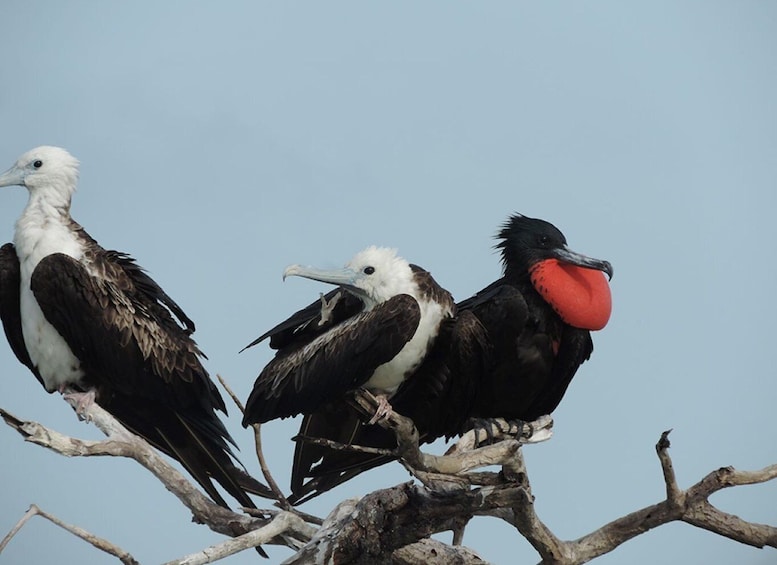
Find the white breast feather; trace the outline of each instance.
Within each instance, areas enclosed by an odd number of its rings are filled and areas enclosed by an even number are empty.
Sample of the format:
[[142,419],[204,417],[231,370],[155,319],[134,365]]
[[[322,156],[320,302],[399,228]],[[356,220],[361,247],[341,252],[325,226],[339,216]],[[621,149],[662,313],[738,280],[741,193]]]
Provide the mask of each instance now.
[[377,367],[370,378],[365,384],[365,388],[376,394],[393,394],[407,377],[422,363],[428,348],[439,332],[439,326],[444,317],[450,313],[443,310],[442,306],[436,302],[420,301],[419,305],[421,312],[419,324],[413,336],[392,360]]
[[41,259],[53,253],[63,253],[80,260],[82,256],[82,248],[75,235],[63,223],[44,219],[34,210],[26,210],[17,223],[14,242],[20,262],[21,280],[20,304],[23,336],[27,350],[33,363],[37,368],[49,392],[53,392],[62,386],[80,381],[84,374],[80,367],[80,363],[63,338],[45,318],[30,288],[30,282],[33,271]]

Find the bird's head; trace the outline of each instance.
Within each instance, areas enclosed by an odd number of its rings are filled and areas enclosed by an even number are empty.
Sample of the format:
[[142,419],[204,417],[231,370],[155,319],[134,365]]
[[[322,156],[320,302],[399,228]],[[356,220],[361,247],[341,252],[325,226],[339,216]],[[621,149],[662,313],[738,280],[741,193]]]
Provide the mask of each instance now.
[[395,249],[372,246],[359,252],[341,269],[326,270],[298,265],[290,265],[284,272],[284,279],[288,276],[299,276],[341,286],[362,300],[368,309],[399,294],[409,294],[414,296],[416,292],[412,270],[408,262],[399,256]]
[[612,265],[607,261],[593,258],[574,252],[568,248],[564,235],[554,226],[546,221],[515,214],[504,224],[498,235],[500,240],[496,247],[500,249],[506,277],[522,279],[527,276],[535,289],[555,311],[565,323],[581,329],[596,330],[603,328],[609,320],[612,306],[610,288],[601,271],[611,279],[613,274]]
[[561,262],[586,268],[602,271],[611,279],[613,275],[612,265],[607,261],[589,257],[573,251],[568,247],[566,239],[562,232],[552,224],[544,220],[531,218],[518,214],[514,214],[505,223],[497,236],[500,240],[496,246],[502,252],[502,261],[506,271],[519,271],[526,274],[537,264],[548,259],[555,259]]
[[17,185],[26,187],[31,194],[39,194],[52,197],[57,200],[64,200],[67,205],[77,185],[79,170],[79,161],[63,149],[52,146],[41,146],[27,152],[20,157],[15,164],[0,176],[0,187]]

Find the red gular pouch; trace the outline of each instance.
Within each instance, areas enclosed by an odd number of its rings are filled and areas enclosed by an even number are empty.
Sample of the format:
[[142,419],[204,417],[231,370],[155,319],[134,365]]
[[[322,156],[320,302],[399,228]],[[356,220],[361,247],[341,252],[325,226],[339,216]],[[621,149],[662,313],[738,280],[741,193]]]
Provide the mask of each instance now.
[[606,326],[611,314],[612,304],[610,288],[605,274],[599,270],[586,268],[552,259],[547,259],[534,264],[530,269],[530,276],[533,286],[552,307],[565,323],[580,329],[599,330]]

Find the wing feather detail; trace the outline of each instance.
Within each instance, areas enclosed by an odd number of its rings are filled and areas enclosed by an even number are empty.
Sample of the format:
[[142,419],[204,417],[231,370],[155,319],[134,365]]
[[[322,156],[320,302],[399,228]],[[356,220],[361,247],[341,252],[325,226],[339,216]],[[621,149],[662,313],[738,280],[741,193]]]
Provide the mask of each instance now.
[[420,309],[415,299],[402,293],[365,312],[359,313],[336,325],[303,345],[287,347],[281,350],[259,375],[246,405],[246,413],[243,423],[265,422],[275,418],[292,416],[301,413],[311,413],[327,402],[340,398],[343,394],[364,384],[370,377],[376,368],[394,358],[415,333],[420,319]]

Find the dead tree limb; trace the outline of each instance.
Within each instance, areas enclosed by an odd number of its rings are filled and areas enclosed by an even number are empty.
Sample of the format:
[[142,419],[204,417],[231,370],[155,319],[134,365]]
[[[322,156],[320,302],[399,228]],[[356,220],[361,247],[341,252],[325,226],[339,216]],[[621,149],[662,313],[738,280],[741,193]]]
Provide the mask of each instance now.
[[25,514],[0,543],[0,553],[21,528],[34,516],[40,516],[90,544],[96,548],[117,558],[126,565],[139,565],[138,561],[128,552],[112,543],[89,532],[79,527],[66,523],[55,516],[39,508],[36,504],[32,504]]
[[[262,473],[268,485],[275,496],[282,509],[289,511],[294,511],[293,507],[288,501],[270,472],[263,453],[261,435],[261,424],[257,423],[251,426],[254,432],[254,438],[257,457]],[[217,378],[239,410],[241,415],[245,413],[245,407],[223,377],[217,373]]]
[[293,513],[284,511],[279,513],[268,523],[262,527],[239,536],[209,547],[199,552],[166,563],[165,565],[203,565],[217,561],[242,551],[261,545],[266,544],[292,530],[308,531],[310,527],[300,518]]
[[[666,499],[617,519],[576,540],[566,541],[557,538],[536,514],[531,487],[520,449],[521,437],[474,449],[476,441],[466,437],[444,457],[420,452],[418,434],[411,422],[398,415],[392,415],[384,423],[398,434],[396,455],[424,484],[407,483],[371,493],[360,499],[341,502],[317,530],[295,511],[268,510],[265,515],[275,516],[271,521],[234,513],[211,502],[143,440],[134,436],[95,404],[86,414],[108,437],[102,441],[85,441],[64,436],[37,423],[22,420],[0,409],[0,416],[27,440],[67,456],[129,456],[148,469],[193,512],[196,520],[234,539],[171,563],[181,564],[210,563],[224,555],[261,543],[284,544],[296,551],[285,563],[292,565],[322,562],[344,564],[390,561],[403,564],[458,563],[483,563],[470,549],[427,539],[433,534],[448,530],[456,532],[455,539],[460,542],[464,527],[473,516],[492,516],[512,524],[535,548],[544,564],[573,565],[585,563],[612,550],[640,534],[671,521],[682,521],[754,547],[777,547],[777,527],[752,523],[718,509],[707,499],[724,488],[761,483],[777,478],[777,464],[758,471],[738,471],[730,467],[717,469],[686,490],[678,486],[669,452],[668,432],[663,433],[656,447],[664,479]],[[481,466],[501,465],[501,472],[473,471]],[[129,554],[118,549],[115,554],[128,563],[135,563]],[[30,518],[24,517],[3,544]]]
[[532,500],[527,497],[508,511],[488,514],[498,516],[512,524],[535,548],[541,556],[543,564],[574,565],[584,563],[611,551],[627,541],[649,530],[670,522],[679,520],[754,547],[777,547],[777,527],[752,523],[715,508],[708,500],[709,496],[723,488],[767,482],[777,477],[777,465],[772,465],[759,471],[738,471],[730,467],[725,467],[712,472],[684,492],[678,487],[668,449],[670,445],[668,438],[669,432],[664,432],[656,446],[664,477],[667,496],[665,500],[619,518],[576,540],[562,541],[555,537],[536,514]]
[[[0,408],[0,414],[7,424],[19,432],[26,440],[68,457],[119,456],[133,459],[147,469],[193,513],[193,521],[204,524],[214,531],[230,537],[240,536],[266,525],[268,520],[237,513],[217,505],[202,493],[145,441],[127,430],[107,412],[94,402],[85,412],[85,417],[96,425],[108,437],[101,441],[87,441],[66,436],[35,422],[22,420]],[[310,527],[299,527],[300,519],[288,531],[267,543],[287,545],[295,550],[310,538],[311,532]]]

